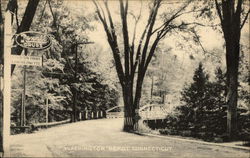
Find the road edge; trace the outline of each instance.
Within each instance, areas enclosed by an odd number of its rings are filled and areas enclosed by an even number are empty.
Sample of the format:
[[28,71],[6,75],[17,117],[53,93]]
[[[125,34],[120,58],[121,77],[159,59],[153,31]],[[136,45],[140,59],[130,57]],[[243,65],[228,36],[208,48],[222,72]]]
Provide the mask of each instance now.
[[146,133],[134,132],[135,134],[143,136],[148,136],[161,138],[168,139],[183,141],[187,142],[196,143],[208,145],[219,146],[224,147],[228,147],[242,150],[249,151],[250,153],[250,148],[248,147],[243,146],[229,145],[231,144],[218,143],[206,142],[199,140],[194,140],[182,138],[173,137],[172,135],[172,137],[167,135],[161,135]]

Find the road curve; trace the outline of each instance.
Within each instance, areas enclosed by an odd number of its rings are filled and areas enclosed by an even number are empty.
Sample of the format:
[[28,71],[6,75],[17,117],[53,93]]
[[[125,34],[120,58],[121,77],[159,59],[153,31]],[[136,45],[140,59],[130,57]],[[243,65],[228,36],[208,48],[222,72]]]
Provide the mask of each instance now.
[[30,134],[11,135],[11,145],[9,155],[12,157],[155,157],[197,157],[219,157],[217,158],[230,157],[234,158],[237,157],[249,157],[249,152],[226,147],[206,145],[180,141],[176,140],[145,136],[122,132],[123,119],[102,119],[98,120],[83,121],[69,124],[66,124],[46,129]]

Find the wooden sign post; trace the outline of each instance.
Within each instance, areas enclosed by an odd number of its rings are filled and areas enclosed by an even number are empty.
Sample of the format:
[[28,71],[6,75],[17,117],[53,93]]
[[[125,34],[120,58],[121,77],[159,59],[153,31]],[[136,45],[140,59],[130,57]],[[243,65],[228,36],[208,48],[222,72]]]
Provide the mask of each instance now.
[[11,14],[9,10],[5,13],[4,32],[4,85],[3,104],[3,145],[4,157],[9,157],[10,130],[10,114],[11,96],[11,62],[10,58],[11,54],[11,50],[12,42],[11,43],[12,35],[11,16]]

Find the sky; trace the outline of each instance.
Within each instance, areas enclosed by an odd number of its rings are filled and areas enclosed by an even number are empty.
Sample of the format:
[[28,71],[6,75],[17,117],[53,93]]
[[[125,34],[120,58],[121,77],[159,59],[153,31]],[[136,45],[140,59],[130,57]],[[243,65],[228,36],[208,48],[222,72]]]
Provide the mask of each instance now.
[[[199,34],[201,37],[201,41],[205,49],[210,50],[208,49],[215,48],[220,48],[222,47],[224,43],[222,34],[217,32],[212,29],[208,27],[202,27],[204,28],[199,27]],[[88,0],[71,0],[73,1],[68,1],[67,4],[71,8],[75,8],[71,11],[78,13],[82,10],[86,13],[93,13],[95,10],[95,6],[94,6],[92,1]],[[101,44],[103,47],[108,48],[106,37],[102,24],[99,22],[93,22],[96,27],[95,31],[90,32],[90,38],[96,42],[97,43]],[[142,15],[140,23],[138,24],[137,35],[139,38],[142,31],[145,26],[146,21],[148,17],[148,13],[147,6],[148,5],[147,1],[143,1],[142,4]],[[119,4],[115,1],[109,1],[109,5],[111,9],[111,13],[113,17],[116,22],[120,21],[119,10]],[[137,0],[132,0],[134,1],[129,1],[129,10],[135,14],[137,16],[139,12],[141,7],[141,2]],[[243,28],[242,35],[242,42],[247,43],[249,43],[249,29],[248,24],[245,24],[245,27]],[[168,10],[170,8],[177,8],[181,5],[183,4],[180,3],[174,3],[172,4],[168,4],[163,6],[158,15],[159,15],[164,11]],[[176,36],[172,36],[165,40],[166,41],[168,42],[168,45],[175,46],[177,37]],[[129,30],[133,30],[134,24],[134,20],[130,18],[132,16],[129,16],[129,20],[128,18],[129,24]],[[191,14],[187,14],[189,15],[183,16],[181,18],[186,20],[195,21]],[[209,21],[198,21],[201,23],[208,24]],[[219,23],[218,19],[216,19],[216,23]],[[132,31],[130,31],[130,35],[132,35]]]
[[[195,46],[192,42],[192,40],[184,41],[179,34],[175,34],[166,37],[162,42],[162,45],[168,47],[173,47],[171,53],[177,56],[178,59],[183,63],[183,67],[191,71],[197,67],[198,62],[202,61],[207,60],[204,55],[203,51],[200,46]],[[223,47],[224,41],[222,33],[216,31],[209,27],[197,27],[198,34],[200,38],[202,45],[206,51],[210,52],[215,51],[219,52],[222,57],[225,52]],[[101,47],[103,51],[99,52],[104,56],[100,57],[105,60],[112,57],[111,53],[106,52],[110,52],[110,48],[108,44],[106,35],[103,27],[100,21],[95,21],[91,23],[96,29],[87,32],[90,41],[94,41],[96,46]],[[129,0],[129,12],[137,16],[139,15],[140,11],[142,15],[139,23],[138,24],[136,37],[137,42],[144,28],[147,21],[148,15],[148,1]],[[70,10],[73,15],[83,16],[87,16],[95,13],[95,6],[91,0],[65,0],[64,3]],[[164,12],[167,12],[171,14],[175,13],[176,9],[183,5],[180,1],[166,1],[159,11],[158,15],[160,15]],[[119,9],[119,4],[117,0],[109,1],[109,6],[113,18],[115,23],[120,22]],[[249,23],[246,23],[242,31],[241,42],[249,46]],[[128,24],[130,38],[132,36],[134,25],[134,20],[130,14],[129,14],[128,19]],[[190,22],[197,21],[192,14],[187,14],[180,17],[180,20],[182,20]],[[198,18],[198,22],[209,25],[210,21],[203,19],[199,19]],[[159,26],[161,24],[161,20],[158,18],[155,26]],[[207,61],[207,66],[215,68],[216,65],[211,64]],[[184,48],[182,49],[177,47],[178,43],[182,44]],[[190,60],[190,55],[194,56],[196,60]],[[219,18],[215,19],[215,23],[219,23]],[[225,58],[222,58],[222,62],[225,66]],[[188,77],[192,76],[192,72]],[[214,71],[211,68],[210,71]]]
[[[207,68],[207,72],[214,74],[214,70],[217,66],[222,64],[225,68],[225,51],[223,47],[224,43],[223,34],[215,30],[210,27],[197,27],[198,34],[202,45],[207,52],[216,52],[220,57],[221,63],[217,63],[212,59],[208,59],[204,57],[204,53],[201,47],[193,44],[192,40],[186,41],[183,40],[180,35],[175,34],[168,36],[162,41],[162,45],[173,48],[171,52],[172,54],[176,55],[178,59],[182,62],[183,67],[187,72],[191,72],[185,74],[184,77],[188,80],[192,79],[193,72],[195,68],[197,68],[199,61],[204,62],[204,64]],[[148,15],[148,1],[130,0],[129,3],[129,11],[138,17],[140,10],[142,15],[139,23],[137,28],[137,41],[139,39],[147,21]],[[98,45],[102,47],[104,51],[102,51],[106,57],[106,59],[111,57],[110,49],[104,29],[100,21],[99,22],[95,22],[92,23],[95,27],[94,31],[87,32],[91,41],[93,41]],[[72,13],[78,14],[84,12],[83,14],[94,14],[95,8],[92,1],[86,0],[75,0],[71,1],[67,1],[66,5],[72,8]],[[158,15],[160,15],[164,12],[167,12],[171,14],[175,13],[176,9],[180,8],[184,4],[179,1],[168,1],[168,3],[163,5],[159,11]],[[120,22],[119,7],[118,1],[109,1],[109,7],[111,11],[112,16],[115,23]],[[187,14],[180,17],[180,20],[191,22],[198,22],[204,24],[209,24],[212,22],[207,19],[197,19],[191,14]],[[249,46],[249,23],[246,23],[242,31],[241,42]],[[128,19],[128,26],[130,38],[132,36],[134,25],[134,20],[129,14]],[[156,27],[160,25],[162,21],[158,18],[155,25]],[[184,46],[183,50],[177,47],[178,43],[182,44]],[[219,20],[217,17],[213,23],[219,24]],[[190,60],[190,55],[194,56],[195,60]],[[192,5],[186,9],[188,11]],[[110,52],[109,54],[106,52]]]

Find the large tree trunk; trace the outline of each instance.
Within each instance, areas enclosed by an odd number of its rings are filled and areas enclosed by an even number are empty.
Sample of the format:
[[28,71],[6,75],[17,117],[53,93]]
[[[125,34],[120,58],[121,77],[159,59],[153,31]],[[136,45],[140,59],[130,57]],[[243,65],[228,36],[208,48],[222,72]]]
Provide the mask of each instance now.
[[[227,102],[227,110],[228,108],[227,117],[227,132],[229,136],[229,138],[233,140],[236,137],[237,133],[237,110],[238,90],[238,77],[240,46],[240,35],[241,31],[240,26],[240,20],[239,22],[240,17],[234,18],[236,17],[232,17],[230,18],[226,18],[224,22],[223,27],[224,36],[226,44],[226,55],[227,75],[227,98],[226,96]],[[236,21],[232,22],[232,20],[233,19]],[[228,17],[230,17],[229,14]]]
[[124,122],[124,126],[123,130],[127,132],[133,132],[138,130],[139,124],[138,126],[139,116],[139,105],[141,96],[142,82],[141,80],[137,82],[137,85],[135,93],[135,97],[133,100],[133,84],[127,84],[123,89],[124,107],[124,117],[125,115]]
[[234,139],[236,137],[237,133],[237,102],[238,94],[237,87],[238,80],[237,82],[237,77],[233,75],[230,75],[230,79],[229,83],[227,99],[228,108],[227,117],[227,133],[228,133],[230,138]]
[[131,97],[132,87],[131,89],[130,85],[125,85],[125,87],[123,89],[123,93],[124,109],[124,122],[123,131],[129,132],[133,131],[134,127],[134,120],[133,122],[134,115],[133,102],[133,98]]
[[140,117],[139,115],[140,99],[141,99],[142,89],[143,80],[144,76],[141,76],[139,72],[139,75],[137,81],[135,96],[134,103],[133,101],[134,106],[133,104],[134,110],[134,131],[138,131],[139,125],[139,123],[138,125]]
[[237,109],[238,89],[238,75],[240,47],[240,42],[241,30],[245,23],[247,19],[249,12],[242,18],[243,12],[243,0],[237,0],[239,1],[231,0],[223,1],[220,3],[216,0],[215,0],[216,8],[219,17],[221,22],[222,32],[223,30],[224,37],[226,44],[226,54],[227,76],[227,97],[226,97],[228,109],[227,116],[227,132],[230,139],[234,139],[237,134]]
[[226,57],[227,67],[227,110],[228,108],[227,117],[227,132],[230,138],[233,139],[236,137],[237,133],[237,110],[238,90],[238,77],[239,57],[239,44],[235,43],[230,43],[232,44],[227,47]]

